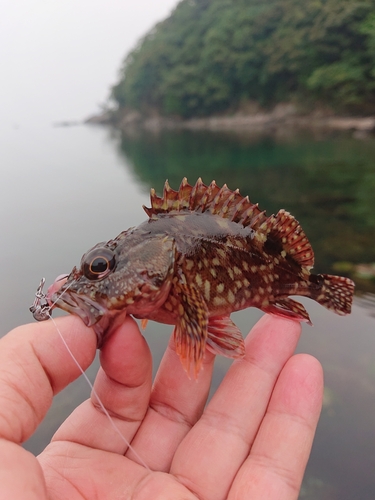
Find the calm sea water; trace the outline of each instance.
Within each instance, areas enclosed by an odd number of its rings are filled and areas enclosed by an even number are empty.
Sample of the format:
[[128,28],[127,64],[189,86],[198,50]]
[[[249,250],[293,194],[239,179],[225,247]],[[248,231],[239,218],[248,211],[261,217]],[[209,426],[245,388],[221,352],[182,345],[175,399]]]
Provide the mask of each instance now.
[[[3,128],[0,132],[1,180],[0,186],[2,286],[0,290],[2,314],[0,336],[17,325],[32,321],[28,308],[41,277],[45,276],[48,283],[77,264],[85,251],[98,242],[112,238],[121,231],[146,219],[141,206],[148,203],[148,191],[152,185],[160,191],[166,177],[176,189],[184,175],[192,182],[200,175],[206,183],[214,179],[220,184],[225,182],[232,188],[238,188],[270,213],[284,207],[294,214],[303,226],[315,249],[317,271],[346,273],[355,278],[359,294],[350,317],[340,318],[311,301],[303,300],[313,320],[314,328],[306,326],[297,351],[316,355],[325,369],[325,397],[323,410],[300,498],[327,500],[373,500],[375,496],[375,311],[373,296],[375,286],[371,264],[375,262],[375,139],[357,140],[348,135],[306,134],[284,133],[272,137],[184,132],[164,132],[156,134],[131,134],[121,137],[118,132],[107,129],[87,127],[58,128],[36,126],[32,128]],[[45,421],[25,446],[36,454],[44,447],[59,424],[90,392],[84,381],[79,379],[57,397]],[[151,323],[145,333],[157,367],[172,328]],[[245,335],[261,314],[256,309],[235,314],[235,321]],[[214,391],[231,363],[220,357],[217,362],[213,386]],[[87,371],[92,380],[98,368],[97,360]]]

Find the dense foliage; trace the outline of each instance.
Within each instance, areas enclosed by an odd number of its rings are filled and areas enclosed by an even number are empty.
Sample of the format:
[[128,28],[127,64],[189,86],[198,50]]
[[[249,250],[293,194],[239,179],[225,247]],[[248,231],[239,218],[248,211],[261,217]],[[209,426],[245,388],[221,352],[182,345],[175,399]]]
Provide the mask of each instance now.
[[205,115],[229,109],[235,109],[248,100],[254,100],[263,105],[272,105],[282,100],[291,100],[308,103],[327,103],[336,109],[366,112],[373,112],[375,108],[375,0],[182,0],[169,18],[157,25],[125,59],[119,83],[113,89],[112,96],[121,108],[137,109],[143,112],[157,111],[162,114],[173,114],[185,117]]

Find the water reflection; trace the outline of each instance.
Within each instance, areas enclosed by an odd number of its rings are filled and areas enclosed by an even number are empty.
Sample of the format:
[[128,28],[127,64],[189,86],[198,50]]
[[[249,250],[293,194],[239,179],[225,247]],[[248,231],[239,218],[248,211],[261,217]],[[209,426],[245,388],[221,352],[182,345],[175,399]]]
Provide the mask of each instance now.
[[153,186],[160,191],[166,178],[175,190],[185,175],[192,183],[200,176],[207,183],[214,179],[220,184],[226,183],[233,188],[240,187],[241,193],[249,195],[251,200],[270,213],[276,212],[281,208],[287,209],[299,220],[315,250],[317,272],[333,272],[351,275],[358,283],[359,289],[375,292],[375,278],[368,279],[356,272],[356,264],[367,264],[375,262],[375,196],[375,139],[362,142],[345,135],[314,138],[305,134],[296,134],[280,137],[259,137],[221,133],[182,131],[161,131],[157,133],[146,132],[122,136],[119,147],[127,162],[131,162],[135,173],[142,183]]

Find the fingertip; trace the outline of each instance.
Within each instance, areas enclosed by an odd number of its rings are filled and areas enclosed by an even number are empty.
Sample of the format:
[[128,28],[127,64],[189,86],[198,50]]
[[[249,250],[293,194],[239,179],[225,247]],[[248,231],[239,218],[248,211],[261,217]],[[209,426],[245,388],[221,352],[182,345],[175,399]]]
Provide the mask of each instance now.
[[324,384],[323,371],[321,364],[315,357],[308,354],[297,354],[289,359],[281,373],[278,383],[279,401],[287,412],[302,415],[319,415],[321,410]]
[[313,377],[319,383],[323,384],[323,370],[322,366],[320,362],[317,358],[312,355],[305,353],[300,353],[294,355],[289,361],[291,369],[301,374],[305,372]]
[[70,354],[69,349],[78,363],[84,370],[91,364],[95,356],[96,348],[96,337],[91,328],[86,327],[80,318],[72,315],[68,315],[44,322],[32,323],[18,327],[9,333],[9,346],[17,350],[19,356],[31,361],[32,351],[36,355],[39,362],[48,376],[54,395],[80,375],[80,370]]
[[275,315],[265,314],[254,326],[245,340],[245,360],[255,362],[257,365],[262,359],[264,366],[276,366],[280,369],[280,360],[284,360],[283,363],[293,354],[301,334],[301,326],[299,322],[288,318],[280,317]]
[[135,320],[128,315],[122,324],[114,330],[101,348],[100,357],[101,366],[109,377],[121,383],[128,385],[138,386],[140,380],[144,379],[147,374],[151,376],[152,368],[152,357],[149,347],[138,326]]

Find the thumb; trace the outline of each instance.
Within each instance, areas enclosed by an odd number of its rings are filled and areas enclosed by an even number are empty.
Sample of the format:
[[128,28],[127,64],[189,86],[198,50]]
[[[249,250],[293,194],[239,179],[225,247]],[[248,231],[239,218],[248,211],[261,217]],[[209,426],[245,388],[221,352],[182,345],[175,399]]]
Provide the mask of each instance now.
[[[15,329],[0,340],[0,437],[18,444],[23,442],[30,437],[44,417],[52,402],[52,397],[80,375],[79,370],[64,346],[55,326],[50,320],[46,322],[26,325]],[[56,319],[56,323],[64,338],[84,370],[94,359],[96,347],[96,338],[94,333],[82,323],[79,318],[70,316]]]

